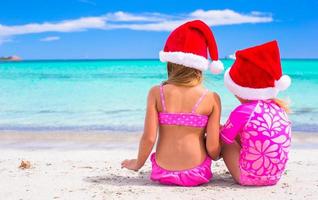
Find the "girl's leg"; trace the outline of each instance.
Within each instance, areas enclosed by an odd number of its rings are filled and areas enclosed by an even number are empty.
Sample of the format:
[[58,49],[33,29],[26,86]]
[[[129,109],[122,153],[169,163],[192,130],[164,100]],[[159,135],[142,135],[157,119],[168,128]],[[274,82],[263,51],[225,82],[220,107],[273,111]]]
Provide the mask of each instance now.
[[227,144],[223,143],[222,146],[222,153],[223,159],[230,173],[234,179],[235,181],[239,183],[240,177],[240,173],[239,162],[241,146],[240,145],[235,139],[234,142],[231,144]]

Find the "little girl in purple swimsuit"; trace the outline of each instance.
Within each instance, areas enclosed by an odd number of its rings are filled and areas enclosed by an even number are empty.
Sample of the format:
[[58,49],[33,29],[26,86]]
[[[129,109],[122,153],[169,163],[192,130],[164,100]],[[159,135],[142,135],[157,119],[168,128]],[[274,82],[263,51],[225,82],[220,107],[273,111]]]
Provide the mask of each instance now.
[[276,99],[278,92],[287,89],[291,82],[290,78],[286,75],[282,75],[282,72],[278,46],[276,40],[262,45],[242,50],[236,52],[236,59],[232,67],[225,72],[224,78],[225,84],[230,91],[237,97],[242,104],[235,109],[231,114],[228,120],[221,130],[221,137],[224,143],[222,146],[222,152],[223,158],[231,174],[236,181],[242,185],[273,185],[277,183],[284,171],[287,162],[291,138],[291,125],[286,113],[286,108],[281,100]]
[[211,73],[218,73],[222,71],[223,66],[218,59],[217,47],[212,33],[209,27],[201,21],[197,20],[183,24],[172,32],[167,40],[164,50],[160,52],[160,60],[167,63],[168,79],[159,86],[154,86],[150,91],[148,95],[147,109],[146,113],[144,131],[140,141],[139,151],[137,159],[123,160],[122,167],[137,171],[142,167],[149,156],[157,139],[157,135],[159,135],[155,153],[151,155],[152,168],[151,179],[162,184],[186,186],[194,186],[206,183],[212,178],[211,165],[211,158],[215,159],[219,156],[221,148],[219,138],[219,127],[221,107],[219,96],[215,93],[203,88],[202,83],[202,71],[209,68],[209,62],[207,58],[207,48],[213,61],[210,66]]

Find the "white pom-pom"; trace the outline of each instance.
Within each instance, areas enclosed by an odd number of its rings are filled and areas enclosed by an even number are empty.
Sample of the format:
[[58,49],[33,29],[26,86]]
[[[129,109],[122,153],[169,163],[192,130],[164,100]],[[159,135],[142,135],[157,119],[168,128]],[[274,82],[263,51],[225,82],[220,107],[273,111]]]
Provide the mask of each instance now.
[[219,60],[215,61],[213,61],[211,62],[209,67],[212,74],[220,74],[224,69],[223,63]]
[[291,84],[291,78],[287,75],[283,75],[279,80],[275,82],[275,86],[278,90],[282,91],[287,89]]

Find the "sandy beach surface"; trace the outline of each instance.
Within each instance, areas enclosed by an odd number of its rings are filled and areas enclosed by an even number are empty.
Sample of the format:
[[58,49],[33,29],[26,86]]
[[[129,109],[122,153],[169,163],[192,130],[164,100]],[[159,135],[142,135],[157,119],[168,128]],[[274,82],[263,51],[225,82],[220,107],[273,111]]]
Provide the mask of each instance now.
[[[215,177],[209,183],[202,186],[190,188],[171,186],[163,186],[149,181],[150,165],[149,160],[139,172],[133,172],[120,168],[120,162],[126,158],[135,158],[140,134],[96,133],[34,133],[0,132],[0,199],[12,200],[29,199],[175,199],[256,199],[318,199],[318,134],[294,133],[293,138],[293,145],[290,155],[290,159],[285,174],[277,185],[268,187],[243,187],[235,184],[226,169],[222,160],[213,163],[212,169]],[[31,161],[31,169],[19,169],[21,160]]]

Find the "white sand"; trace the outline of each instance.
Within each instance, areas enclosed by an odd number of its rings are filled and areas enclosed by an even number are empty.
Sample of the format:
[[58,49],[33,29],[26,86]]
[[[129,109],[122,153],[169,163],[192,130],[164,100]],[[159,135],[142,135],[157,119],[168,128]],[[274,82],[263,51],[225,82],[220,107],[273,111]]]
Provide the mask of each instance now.
[[[126,158],[133,158],[136,154],[138,136],[129,136],[122,138],[113,135],[111,140],[104,138],[108,143],[112,140],[113,146],[101,145],[94,146],[92,137],[82,136],[88,140],[86,145],[80,145],[76,148],[69,148],[70,140],[62,142],[64,136],[55,142],[56,145],[42,145],[40,149],[35,147],[35,142],[22,137],[11,137],[5,134],[0,134],[0,199],[94,199],[210,199],[318,199],[318,161],[317,136],[307,135],[295,135],[294,146],[290,154],[290,159],[286,173],[276,186],[264,187],[243,187],[235,184],[227,172],[222,160],[213,163],[214,178],[210,183],[200,187],[189,188],[170,186],[163,186],[149,181],[150,165],[148,161],[139,173],[120,168],[120,161]],[[21,159],[30,160],[32,168],[23,170],[18,168]],[[120,143],[121,139],[123,144],[127,143],[131,144],[131,148],[118,148],[115,144]],[[302,145],[305,141],[311,141],[311,146]],[[98,136],[97,142],[101,140],[102,136]],[[16,148],[23,143],[22,148]],[[41,141],[38,137],[35,141]]]

